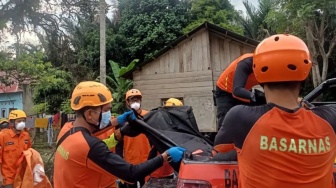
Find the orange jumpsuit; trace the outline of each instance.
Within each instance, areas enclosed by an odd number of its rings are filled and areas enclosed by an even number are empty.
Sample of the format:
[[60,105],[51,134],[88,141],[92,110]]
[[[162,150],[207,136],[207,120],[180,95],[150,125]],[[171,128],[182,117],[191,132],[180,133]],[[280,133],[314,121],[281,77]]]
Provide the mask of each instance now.
[[29,149],[27,148],[31,148],[31,141],[30,137],[28,133],[23,131],[18,135],[15,133],[13,129],[9,129],[1,132],[0,137],[0,157],[1,171],[4,178],[4,185],[6,185],[13,184],[15,176],[17,169],[17,162],[20,158],[21,155],[23,151]]
[[[132,164],[137,164],[147,161],[148,156],[151,149],[149,142],[147,138],[144,134],[140,134],[139,136],[133,137],[124,136],[124,159],[128,162]],[[147,114],[149,112],[145,110],[142,110],[140,115],[143,116]]]
[[215,140],[215,148],[221,148],[227,151],[236,149],[238,155],[239,171],[239,188],[282,188],[286,187],[305,188],[333,188],[333,167],[336,151],[336,105],[319,106],[311,110],[299,108],[292,110],[288,109],[269,103],[270,104],[254,107],[242,106],[236,106],[230,110],[225,119],[223,126],[219,131]]

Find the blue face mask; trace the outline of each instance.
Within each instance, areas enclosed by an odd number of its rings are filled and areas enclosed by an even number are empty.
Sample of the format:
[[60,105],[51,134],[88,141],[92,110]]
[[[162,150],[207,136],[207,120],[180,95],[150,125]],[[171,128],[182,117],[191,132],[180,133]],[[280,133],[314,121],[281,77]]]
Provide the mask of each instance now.
[[100,127],[98,128],[102,129],[106,127],[110,122],[111,116],[111,112],[109,111],[102,113],[102,118],[100,123]]

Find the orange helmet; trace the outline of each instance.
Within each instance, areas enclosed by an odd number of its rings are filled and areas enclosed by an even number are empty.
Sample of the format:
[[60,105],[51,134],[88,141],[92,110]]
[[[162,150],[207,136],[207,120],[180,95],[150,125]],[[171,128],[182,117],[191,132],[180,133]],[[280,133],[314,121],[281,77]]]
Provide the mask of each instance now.
[[85,107],[90,106],[99,106],[107,104],[113,101],[112,94],[110,90],[103,84],[98,82],[90,81],[86,81],[78,84],[75,88],[72,94],[71,101],[71,108],[74,110],[79,110]]
[[299,38],[295,36],[287,34],[278,34],[269,37],[263,40],[256,48],[254,53],[253,62],[253,70],[256,78],[259,83],[275,82],[298,81],[304,81],[308,76],[312,66],[310,55],[307,45]]
[[137,89],[132,89],[128,91],[127,90],[125,99],[127,100],[130,98],[128,97],[140,96],[142,99],[142,95],[141,92]]

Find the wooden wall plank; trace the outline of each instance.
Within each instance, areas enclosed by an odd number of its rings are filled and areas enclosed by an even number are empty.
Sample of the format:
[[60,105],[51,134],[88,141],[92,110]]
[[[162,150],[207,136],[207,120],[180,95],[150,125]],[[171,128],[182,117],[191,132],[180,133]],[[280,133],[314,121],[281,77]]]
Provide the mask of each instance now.
[[220,48],[221,67],[221,71],[225,70],[230,63],[231,62],[230,60],[231,58],[229,41],[231,40],[221,40],[220,43],[221,41],[221,46],[223,46],[223,47],[222,51]]
[[201,87],[187,88],[189,87],[183,88],[178,88],[160,89],[144,89],[142,88],[146,86],[138,86],[137,88],[141,91],[143,95],[152,94],[157,94],[174,93],[186,93],[191,92],[189,93],[196,92],[211,92],[212,90],[212,84],[213,83],[209,82],[211,84],[206,84],[210,86]]
[[255,48],[248,46],[244,46],[243,48],[243,52],[244,54],[247,53],[253,53],[255,49]]
[[206,81],[210,81],[212,80],[212,76],[210,75],[204,75],[206,76],[188,77],[183,77],[171,78],[157,79],[145,80],[141,80],[134,82],[134,85],[148,85],[163,84],[167,84],[184,83],[201,82]]
[[184,72],[184,51],[185,43],[184,43],[180,45],[179,46],[178,51],[179,67],[179,71],[177,72],[176,70],[176,73],[178,73]]
[[230,41],[229,45],[230,47],[229,46],[230,52],[230,62],[234,61],[236,59],[240,56],[242,55],[240,49],[240,44],[234,41]]
[[192,41],[190,38],[188,41],[188,38],[186,44],[185,42],[184,51],[185,49],[184,54],[185,52],[184,56],[184,60],[183,58],[184,64],[184,72],[190,72],[191,68],[192,54]]
[[204,32],[202,36],[202,67],[201,71],[210,70],[211,70],[211,66],[213,65],[211,65],[210,50],[210,41],[208,32]]
[[[173,78],[188,77],[196,77],[201,76],[212,75],[212,71],[211,70],[207,70],[207,71],[194,72],[176,73],[157,74],[149,75],[141,75],[143,74],[134,75],[133,78],[134,81],[145,80],[153,80],[169,78]],[[139,72],[141,72],[140,70]]]
[[221,71],[221,64],[220,57],[219,44],[219,40],[211,35],[210,36],[210,51],[211,57],[210,57],[213,68],[213,71]]
[[134,86],[135,88],[139,88],[140,87],[144,90],[158,90],[171,89],[175,89],[179,90],[180,89],[187,88],[192,91],[194,88],[201,87],[207,87],[211,86],[212,88],[212,80],[208,81],[194,82],[178,83],[162,84],[158,84],[140,85],[142,86],[135,84]]
[[197,37],[196,37],[192,39],[191,44],[191,59],[190,66],[188,70],[188,72],[190,72],[197,71],[198,59],[199,61],[197,51],[198,46]]

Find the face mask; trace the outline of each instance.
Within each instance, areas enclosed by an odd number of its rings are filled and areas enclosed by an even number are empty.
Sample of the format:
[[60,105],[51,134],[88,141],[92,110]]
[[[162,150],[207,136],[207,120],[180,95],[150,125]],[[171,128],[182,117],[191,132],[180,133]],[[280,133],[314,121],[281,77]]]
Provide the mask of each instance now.
[[131,104],[130,107],[135,110],[139,110],[140,108],[140,103],[135,102]]
[[21,122],[19,123],[15,126],[16,130],[20,130],[20,131],[24,129],[25,127],[25,122]]
[[102,118],[100,123],[100,127],[98,128],[102,129],[106,127],[109,123],[111,118],[111,112],[109,111],[102,113]]

